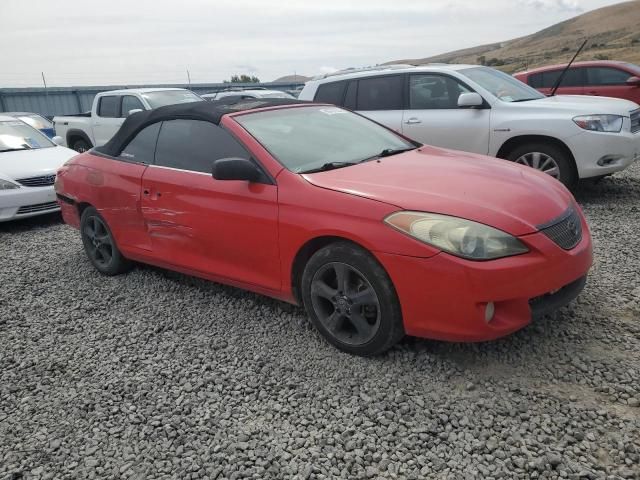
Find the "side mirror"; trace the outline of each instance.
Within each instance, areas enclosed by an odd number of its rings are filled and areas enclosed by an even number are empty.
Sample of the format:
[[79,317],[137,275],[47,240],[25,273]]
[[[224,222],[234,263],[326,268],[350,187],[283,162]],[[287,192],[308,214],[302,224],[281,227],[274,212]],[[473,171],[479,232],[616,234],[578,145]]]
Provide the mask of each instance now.
[[636,76],[631,76],[626,80],[626,84],[629,86],[640,86],[640,77]]
[[212,169],[212,175],[215,180],[242,180],[251,182],[255,182],[261,179],[262,173],[256,165],[249,160],[241,158],[225,158],[214,161]]
[[131,109],[130,111],[129,109],[127,116],[129,116],[136,113],[144,111],[141,109]]
[[458,100],[458,108],[468,108],[479,107],[483,105],[484,101],[480,94],[473,92],[463,93],[459,95]]
[[64,146],[64,139],[60,136],[55,136],[51,139],[56,145],[60,146]]

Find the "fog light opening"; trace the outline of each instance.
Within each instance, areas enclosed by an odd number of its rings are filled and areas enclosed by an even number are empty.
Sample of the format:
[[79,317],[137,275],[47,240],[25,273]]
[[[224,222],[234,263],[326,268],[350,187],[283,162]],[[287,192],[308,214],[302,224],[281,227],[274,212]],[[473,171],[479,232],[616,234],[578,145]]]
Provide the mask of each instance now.
[[485,311],[485,321],[488,325],[493,319],[495,312],[495,306],[493,302],[489,302],[486,304]]
[[616,162],[622,158],[621,156],[617,155],[606,155],[598,160],[597,163],[600,166],[608,166]]

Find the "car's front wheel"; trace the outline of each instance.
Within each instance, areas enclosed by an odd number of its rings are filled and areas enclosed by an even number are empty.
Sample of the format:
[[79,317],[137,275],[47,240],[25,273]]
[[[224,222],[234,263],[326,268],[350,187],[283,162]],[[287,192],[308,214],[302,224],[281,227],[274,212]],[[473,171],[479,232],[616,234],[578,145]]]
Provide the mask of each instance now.
[[578,178],[577,172],[572,158],[569,157],[565,151],[553,144],[541,143],[529,143],[517,147],[509,153],[507,159],[515,162],[538,170],[553,177],[560,181],[569,188],[574,187],[577,182]]
[[368,356],[381,353],[390,348],[404,336],[404,332],[400,305],[393,285],[387,273],[371,254],[356,245],[344,242],[329,245],[317,251],[309,260],[305,268],[302,279],[302,293],[304,305],[314,325],[327,340],[341,350],[357,355]]
[[106,222],[94,207],[87,207],[82,213],[80,225],[81,236],[86,254],[93,265],[99,272],[110,276],[119,274],[131,269],[131,262],[122,255],[117,246],[113,236]]

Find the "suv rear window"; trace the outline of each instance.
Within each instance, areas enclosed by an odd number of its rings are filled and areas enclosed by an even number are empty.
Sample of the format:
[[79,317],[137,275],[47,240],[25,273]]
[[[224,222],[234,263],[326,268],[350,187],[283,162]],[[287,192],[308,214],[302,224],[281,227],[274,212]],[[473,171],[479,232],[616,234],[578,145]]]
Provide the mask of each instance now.
[[[529,85],[535,88],[553,88],[555,85],[562,71],[563,70],[553,70],[530,75],[528,81]],[[570,68],[565,75],[560,86],[561,87],[579,87],[584,85],[583,77],[583,68]]]
[[357,96],[357,110],[400,110],[403,108],[402,103],[402,91],[403,77],[399,75],[388,75],[386,76],[360,79],[358,83]]
[[614,68],[604,67],[589,67],[587,70],[587,83],[589,86],[610,85],[624,85],[629,77],[633,76],[632,74],[626,71]]
[[328,103],[340,106],[343,100],[346,83],[345,81],[326,83],[319,86],[314,99],[317,102]]

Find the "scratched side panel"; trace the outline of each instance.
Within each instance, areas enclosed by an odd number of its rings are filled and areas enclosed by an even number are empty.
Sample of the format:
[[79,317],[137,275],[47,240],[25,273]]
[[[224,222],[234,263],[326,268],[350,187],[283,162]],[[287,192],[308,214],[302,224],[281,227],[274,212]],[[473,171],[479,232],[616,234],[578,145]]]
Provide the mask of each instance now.
[[237,181],[215,181],[210,175],[151,167],[144,173],[143,190],[150,192],[143,196],[143,212],[155,255],[175,265],[274,290],[281,289],[278,235],[278,219],[277,186]]
[[[76,192],[75,199],[78,203],[88,203],[97,209],[106,220],[120,248],[125,252],[129,248],[149,250],[151,246],[142,215],[140,202],[141,192],[141,179],[146,166],[141,164],[129,163],[89,154],[85,154],[77,159],[73,166],[73,180]],[[66,179],[64,183],[72,181]]]

